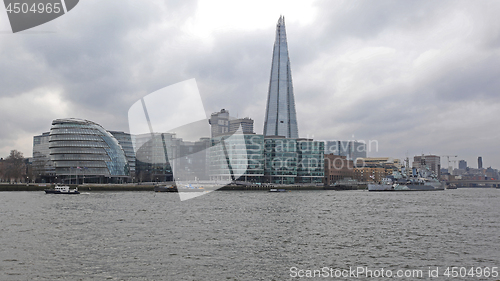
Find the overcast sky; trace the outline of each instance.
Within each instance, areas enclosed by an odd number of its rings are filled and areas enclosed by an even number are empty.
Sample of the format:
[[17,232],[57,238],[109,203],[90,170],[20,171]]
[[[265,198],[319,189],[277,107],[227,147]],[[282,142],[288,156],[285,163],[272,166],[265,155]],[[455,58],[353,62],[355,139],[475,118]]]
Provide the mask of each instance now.
[[499,132],[500,104],[500,1],[255,1],[237,1],[83,0],[67,14],[48,23],[13,35],[5,11],[0,12],[0,157],[6,157],[11,149],[18,149],[26,156],[32,156],[32,136],[49,131],[52,119],[72,117],[87,119],[98,123],[107,129],[128,131],[127,112],[131,105],[143,96],[169,85],[195,77],[207,114],[226,108],[233,116],[254,118],[256,132],[262,134],[276,23],[281,14],[285,17],[300,136],[324,140],[377,140],[379,151],[370,151],[367,156],[412,157],[419,154],[456,155],[468,161],[469,167],[477,167],[477,157],[482,155],[484,165],[500,168]]

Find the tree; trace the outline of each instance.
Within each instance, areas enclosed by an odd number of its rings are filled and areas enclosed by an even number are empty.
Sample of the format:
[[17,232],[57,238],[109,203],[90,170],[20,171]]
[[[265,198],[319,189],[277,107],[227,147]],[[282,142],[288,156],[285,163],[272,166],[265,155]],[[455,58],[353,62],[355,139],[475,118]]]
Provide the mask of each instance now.
[[11,150],[10,154],[4,161],[4,178],[7,180],[12,181],[16,181],[20,180],[24,178],[25,172],[25,165],[24,160],[23,153],[16,150]]
[[6,177],[5,179],[5,160],[2,158],[0,158],[0,182],[1,182],[5,181]]

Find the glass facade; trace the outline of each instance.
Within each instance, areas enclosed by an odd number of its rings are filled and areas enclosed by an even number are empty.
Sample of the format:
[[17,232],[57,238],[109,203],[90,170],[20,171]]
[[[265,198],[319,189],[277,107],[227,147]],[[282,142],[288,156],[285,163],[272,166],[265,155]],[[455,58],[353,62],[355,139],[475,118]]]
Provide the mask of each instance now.
[[275,138],[265,137],[264,142],[265,146],[264,150],[265,162],[265,174],[266,182],[280,184],[294,184],[297,176],[297,143],[296,139]]
[[136,152],[136,170],[137,180],[141,182],[166,181],[191,181],[208,180],[208,170],[207,157],[210,140],[209,138],[202,138],[198,141],[185,141],[181,138],[176,138],[176,134],[170,133],[155,133],[149,134],[134,135],[133,140]]
[[307,139],[294,139],[270,137],[265,137],[265,174],[266,182],[278,184],[313,183],[322,183],[324,175],[324,143],[319,141],[315,141]]
[[[155,133],[151,134],[133,135],[133,142],[135,147],[136,161],[136,173],[137,181],[142,182],[165,181],[173,181],[173,171],[168,158],[167,150],[172,151],[171,153],[175,153],[175,150],[171,148],[175,146],[175,135],[168,133]],[[172,159],[175,155],[171,155]]]
[[264,136],[283,136],[287,138],[298,138],[298,129],[295,106],[291,71],[287,43],[284,17],[280,17],[276,29],[276,36],[274,45],[272,63],[268,95],[265,121],[264,126]]
[[[261,182],[264,174],[264,161],[263,159],[264,139],[263,135],[247,134],[238,134],[234,135],[229,135],[219,136],[211,139],[209,168],[210,174],[210,179],[214,181],[229,181],[236,180],[250,182]],[[242,138],[232,136],[244,136]]]
[[59,119],[52,122],[52,126],[50,131],[49,144],[50,157],[55,167],[55,174],[62,180],[68,180],[74,177],[76,183],[78,176],[86,177],[87,181],[102,181],[102,177],[113,178],[118,178],[129,177],[130,173],[129,165],[123,149],[115,137],[99,125],[90,121],[77,119]]
[[297,176],[296,183],[322,183],[324,175],[324,142],[320,141],[316,141],[303,139],[297,139],[297,155],[298,159],[297,172]]
[[131,135],[127,133],[123,132],[115,131],[109,131],[115,138],[117,140],[124,151],[125,155],[127,159],[130,171],[130,175],[131,177],[135,177],[135,154]]
[[34,136],[33,141],[33,171],[34,175],[38,181],[43,182],[50,182],[55,175],[55,168],[50,158],[50,152],[49,145],[50,133],[46,132],[38,136]]

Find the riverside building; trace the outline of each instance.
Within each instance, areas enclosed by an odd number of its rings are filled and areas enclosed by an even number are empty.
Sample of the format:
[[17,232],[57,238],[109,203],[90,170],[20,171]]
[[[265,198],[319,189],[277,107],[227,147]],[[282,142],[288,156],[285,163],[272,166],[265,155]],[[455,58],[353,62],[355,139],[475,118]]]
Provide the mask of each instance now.
[[135,154],[131,134],[120,131],[109,131],[116,139],[119,143],[123,150],[127,159],[130,171],[130,177],[135,177],[135,167],[136,163],[135,158]]
[[49,139],[50,141],[50,132],[46,132],[42,134],[33,137],[33,155],[32,168],[33,174],[36,179],[41,182],[54,182],[56,177],[55,170],[53,163],[50,158]]
[[297,139],[297,174],[296,183],[322,183],[324,176],[324,142],[316,141],[309,139]]
[[313,183],[311,184],[322,183],[324,175],[324,143],[319,141],[314,141],[310,139],[293,139],[277,136],[269,136],[264,138],[265,152],[264,150],[265,159],[265,168],[264,172],[265,178],[265,182],[280,184]]
[[87,120],[69,118],[53,120],[49,136],[49,146],[50,158],[55,168],[55,176],[59,182],[70,183],[75,183],[92,182],[97,183],[108,182],[121,183],[127,180],[130,175],[130,168],[124,150],[115,137],[98,124]]
[[262,181],[264,174],[264,139],[263,135],[251,134],[239,134],[236,138],[231,134],[226,134],[211,139],[209,168],[210,174],[210,180],[215,181],[240,181],[253,182],[257,183]]
[[354,178],[354,164],[352,160],[348,160],[346,156],[343,156],[331,154],[324,155],[325,180],[325,185],[333,185],[336,181],[348,178]]

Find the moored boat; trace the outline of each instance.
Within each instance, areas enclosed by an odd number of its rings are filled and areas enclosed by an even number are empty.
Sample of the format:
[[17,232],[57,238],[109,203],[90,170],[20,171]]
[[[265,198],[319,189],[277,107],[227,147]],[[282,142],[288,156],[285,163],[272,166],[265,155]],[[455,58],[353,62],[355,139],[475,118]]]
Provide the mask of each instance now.
[[167,186],[163,186],[159,185],[160,186],[155,186],[154,189],[155,192],[178,192],[178,190],[176,186],[174,185]]
[[44,190],[46,194],[80,194],[80,192],[78,190],[78,188],[72,189],[71,190],[69,186],[55,186],[54,189],[46,189]]
[[455,184],[450,184],[445,188],[448,189],[457,189],[457,185]]
[[444,190],[444,183],[439,181],[435,175],[427,169],[421,169],[421,170],[413,172],[413,175],[404,175],[396,171],[393,172],[393,175],[388,176],[378,183],[374,183],[368,184],[368,190],[371,191],[435,191]]
[[350,178],[347,178],[343,179],[336,181],[333,185],[325,186],[324,187],[325,190],[357,190],[362,184],[358,181],[354,179]]

